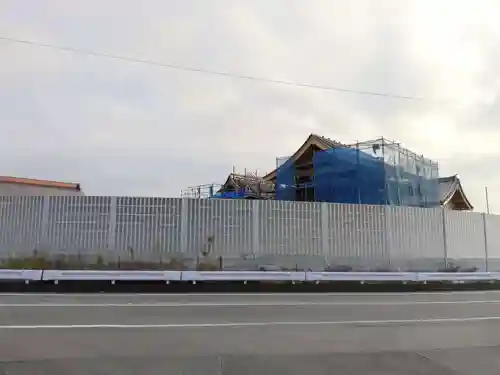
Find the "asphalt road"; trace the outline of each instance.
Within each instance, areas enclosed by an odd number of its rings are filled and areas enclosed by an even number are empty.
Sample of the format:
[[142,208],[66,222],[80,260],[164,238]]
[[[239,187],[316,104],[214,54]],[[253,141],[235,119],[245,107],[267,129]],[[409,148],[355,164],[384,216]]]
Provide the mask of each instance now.
[[222,295],[0,295],[0,375],[73,374],[105,374],[248,375],[257,373],[302,374],[483,374],[500,374],[500,292],[485,292],[426,293],[418,294]]

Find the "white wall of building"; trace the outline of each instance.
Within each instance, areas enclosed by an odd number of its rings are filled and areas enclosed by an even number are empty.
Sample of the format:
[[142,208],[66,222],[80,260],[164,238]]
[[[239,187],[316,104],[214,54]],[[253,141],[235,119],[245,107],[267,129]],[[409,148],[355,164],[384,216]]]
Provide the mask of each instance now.
[[79,196],[84,195],[82,191],[78,191],[75,189],[64,189],[53,187],[36,186],[34,185],[0,182],[0,196]]

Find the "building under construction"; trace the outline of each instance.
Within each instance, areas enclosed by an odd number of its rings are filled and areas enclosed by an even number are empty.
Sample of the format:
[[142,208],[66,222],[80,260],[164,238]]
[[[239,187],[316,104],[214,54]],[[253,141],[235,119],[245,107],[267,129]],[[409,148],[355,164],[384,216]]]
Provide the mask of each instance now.
[[445,205],[457,210],[471,210],[472,206],[467,199],[457,176],[440,177],[438,163],[417,154],[403,147],[398,143],[389,141],[383,138],[346,145],[321,136],[311,134],[299,149],[289,157],[276,159],[276,169],[264,176],[231,173],[223,185],[204,185],[184,191],[182,196],[200,198],[207,197],[233,199],[272,199],[288,201],[308,201],[338,203],[427,207],[437,207]]
[[233,199],[275,199],[276,194],[274,183],[266,181],[262,178],[252,173],[248,173],[240,174],[233,172],[227,178],[224,184],[210,184],[187,188],[181,192],[181,197],[188,198],[210,198]]
[[280,200],[313,201],[358,204],[430,207],[439,206],[438,164],[404,148],[399,144],[381,138],[375,140],[358,143],[354,145],[339,145],[323,150],[315,150],[298,161],[292,157],[279,167],[276,172],[276,197]]

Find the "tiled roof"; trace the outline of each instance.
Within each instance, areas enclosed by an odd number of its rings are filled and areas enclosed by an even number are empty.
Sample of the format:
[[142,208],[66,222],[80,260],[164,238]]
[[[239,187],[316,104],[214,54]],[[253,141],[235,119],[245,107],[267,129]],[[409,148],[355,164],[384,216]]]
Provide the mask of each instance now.
[[331,148],[341,146],[346,146],[339,142],[326,137],[314,134],[310,134],[312,135],[310,136],[315,138],[325,146],[325,148]]
[[439,178],[439,193],[440,199],[442,203],[451,197],[455,191],[457,186],[456,176],[454,175],[452,176]]
[[439,188],[440,200],[442,205],[446,204],[456,193],[460,194],[465,204],[470,211],[474,208],[466,196],[460,181],[459,177],[457,175],[453,175],[448,177],[442,177],[438,179],[439,183]]
[[80,184],[76,183],[61,182],[55,181],[43,180],[28,178],[23,178],[7,176],[0,176],[0,183],[10,183],[14,184],[34,186],[45,187],[49,187],[61,189],[68,189],[81,191]]

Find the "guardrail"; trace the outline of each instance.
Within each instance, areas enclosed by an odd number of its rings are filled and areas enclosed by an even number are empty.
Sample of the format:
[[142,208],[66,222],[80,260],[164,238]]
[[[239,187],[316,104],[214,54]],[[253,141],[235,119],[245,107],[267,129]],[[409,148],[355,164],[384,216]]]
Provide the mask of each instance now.
[[27,281],[42,280],[42,270],[32,270],[10,269],[0,269],[0,280],[5,281],[14,281],[18,280],[23,281]]
[[70,280],[83,281],[180,281],[182,272],[178,271],[128,271],[108,270],[104,271],[94,270],[44,270],[41,280],[46,281],[66,281]]
[[236,281],[248,282],[257,281],[265,282],[270,281],[313,282],[317,283],[337,281],[380,282],[434,282],[449,281],[454,282],[477,281],[500,281],[500,272],[446,273],[432,272],[428,273],[406,272],[288,272],[254,271],[129,271],[107,270],[22,270],[0,269],[0,281],[23,281],[28,283],[32,281],[49,281],[53,282],[66,281],[148,281],[179,282]]

